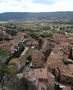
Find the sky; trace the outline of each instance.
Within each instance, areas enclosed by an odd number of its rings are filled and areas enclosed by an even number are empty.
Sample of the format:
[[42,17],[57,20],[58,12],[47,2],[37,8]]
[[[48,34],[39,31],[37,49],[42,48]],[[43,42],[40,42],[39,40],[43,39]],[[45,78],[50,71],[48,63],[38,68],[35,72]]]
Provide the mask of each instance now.
[[9,12],[48,12],[63,11],[73,11],[73,0],[0,0],[0,13]]

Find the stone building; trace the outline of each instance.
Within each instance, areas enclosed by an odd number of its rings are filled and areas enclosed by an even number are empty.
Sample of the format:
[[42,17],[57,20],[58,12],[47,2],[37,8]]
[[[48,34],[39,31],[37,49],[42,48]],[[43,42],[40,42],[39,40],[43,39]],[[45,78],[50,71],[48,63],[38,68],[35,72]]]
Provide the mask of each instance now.
[[38,90],[54,90],[55,82],[55,77],[49,72],[48,72],[46,68],[40,68],[38,69],[34,69],[28,72],[24,72],[24,73],[17,74],[17,77],[20,78],[24,77],[28,79],[30,81],[36,86]]
[[44,66],[45,58],[44,54],[40,51],[38,50],[37,50],[33,53],[32,58],[32,67],[35,68],[40,68]]

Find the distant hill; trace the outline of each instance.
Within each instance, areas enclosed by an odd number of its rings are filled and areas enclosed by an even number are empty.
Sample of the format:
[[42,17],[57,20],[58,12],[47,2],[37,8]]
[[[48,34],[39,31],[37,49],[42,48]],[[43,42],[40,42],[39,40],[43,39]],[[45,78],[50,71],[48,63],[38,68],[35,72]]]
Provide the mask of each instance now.
[[24,12],[8,12],[6,13],[0,13],[0,21],[5,21],[12,20],[16,20],[21,19],[30,18],[43,19],[57,20],[59,20],[64,19],[62,20],[67,19],[73,20],[73,12],[42,12],[38,13]]

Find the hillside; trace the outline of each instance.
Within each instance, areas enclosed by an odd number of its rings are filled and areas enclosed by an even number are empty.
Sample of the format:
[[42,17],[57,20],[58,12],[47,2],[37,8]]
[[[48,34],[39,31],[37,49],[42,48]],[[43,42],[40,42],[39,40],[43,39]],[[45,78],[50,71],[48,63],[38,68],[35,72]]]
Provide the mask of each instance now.
[[57,20],[61,20],[64,19],[62,20],[66,19],[73,20],[73,12],[42,12],[38,13],[24,12],[8,12],[6,13],[1,13],[0,16],[0,21],[12,20],[16,20],[21,19],[30,18],[43,19]]

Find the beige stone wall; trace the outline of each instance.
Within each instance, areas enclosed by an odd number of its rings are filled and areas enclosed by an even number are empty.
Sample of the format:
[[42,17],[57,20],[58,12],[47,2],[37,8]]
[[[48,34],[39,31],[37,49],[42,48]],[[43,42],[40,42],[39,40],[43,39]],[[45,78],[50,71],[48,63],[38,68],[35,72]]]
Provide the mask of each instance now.
[[65,86],[67,87],[62,88],[62,90],[71,90],[71,87]]
[[33,59],[32,63],[32,67],[43,67],[44,63],[44,59],[41,60],[39,59],[38,59],[34,61]]
[[73,77],[69,77],[64,75],[61,75],[60,79],[60,83],[61,82],[65,84],[73,86]]

